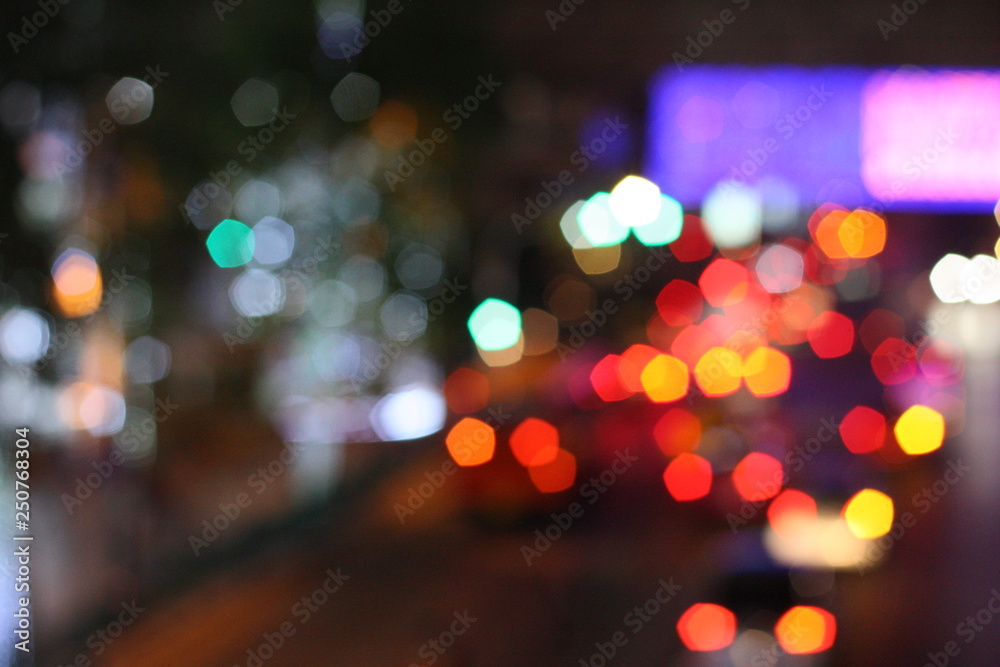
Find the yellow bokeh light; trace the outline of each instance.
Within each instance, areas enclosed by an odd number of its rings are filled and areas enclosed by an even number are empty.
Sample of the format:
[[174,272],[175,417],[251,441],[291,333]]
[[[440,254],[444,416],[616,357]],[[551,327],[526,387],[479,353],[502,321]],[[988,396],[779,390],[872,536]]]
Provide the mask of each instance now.
[[706,396],[713,397],[720,397],[734,393],[739,388],[742,378],[743,371],[741,358],[730,349],[722,347],[714,347],[706,351],[696,364],[694,374],[697,385]]
[[889,533],[894,516],[894,509],[892,500],[887,495],[872,489],[864,489],[851,498],[844,507],[843,514],[849,528],[854,535],[862,539],[873,539]]
[[640,376],[640,381],[644,390],[651,401],[659,403],[675,401],[686,395],[689,387],[689,373],[686,364],[679,359],[670,355],[661,354],[653,358],[645,367]]
[[791,362],[787,355],[780,351],[766,346],[760,346],[748,355],[743,365],[743,376],[748,389],[757,397],[769,397],[779,395],[788,389],[791,377]]
[[945,432],[945,422],[943,416],[937,411],[929,407],[921,405],[914,405],[904,412],[898,419],[894,428],[895,435],[901,449],[909,455],[918,455],[928,453],[936,450],[941,447]]

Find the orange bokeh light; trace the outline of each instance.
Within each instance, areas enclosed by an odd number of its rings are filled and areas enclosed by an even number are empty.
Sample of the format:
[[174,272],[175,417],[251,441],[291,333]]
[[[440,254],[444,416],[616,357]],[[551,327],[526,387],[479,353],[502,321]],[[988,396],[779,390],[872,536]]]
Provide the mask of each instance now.
[[722,343],[722,339],[709,329],[710,328],[703,323],[684,327],[671,342],[670,349],[671,354],[685,362],[689,367],[694,366],[703,355],[711,348]]
[[843,222],[838,229],[838,238],[847,256],[858,259],[870,258],[880,253],[884,249],[887,233],[885,220],[873,212],[862,209],[854,210]]
[[569,489],[575,481],[577,469],[577,462],[575,456],[563,449],[558,449],[553,460],[547,463],[536,465],[532,465],[527,469],[532,482],[541,493],[557,493]]
[[493,428],[484,422],[474,418],[466,417],[454,425],[446,437],[446,445],[452,459],[460,466],[474,466],[484,464],[493,458],[495,447],[495,434]]
[[695,366],[694,374],[697,385],[706,396],[713,397],[725,396],[733,393],[739,388],[742,378],[742,361],[738,355],[730,349],[722,347],[712,347],[704,353]]
[[743,363],[743,377],[749,391],[758,397],[771,397],[786,392],[789,386],[791,377],[791,362],[788,356],[782,352],[773,348],[763,346],[755,349],[747,357]]
[[525,420],[515,428],[511,435],[509,443],[513,454],[520,464],[526,467],[533,465],[540,465],[552,462],[556,457],[559,447],[559,435],[555,426],[541,419],[531,417]]
[[677,622],[677,630],[681,640],[690,651],[715,651],[725,648],[731,644],[735,636],[736,628],[736,617],[729,609],[719,605],[708,603],[698,603],[687,609]]
[[818,246],[826,256],[832,259],[842,259],[850,256],[841,239],[841,231],[851,214],[846,210],[838,208],[830,211],[822,217],[815,229],[814,238]]
[[791,654],[809,654],[825,651],[833,645],[836,634],[836,621],[834,616],[822,608],[807,606],[796,606],[788,610],[776,623],[774,634],[782,649]]
[[672,408],[659,419],[654,428],[654,438],[662,452],[668,456],[675,456],[684,452],[693,451],[701,438],[702,428],[701,423],[697,416],[682,408]]
[[629,347],[621,356],[618,363],[617,370],[620,383],[626,390],[635,393],[643,391],[641,380],[641,373],[648,363],[661,352],[657,349],[648,345],[636,344]]
[[82,317],[95,312],[100,305],[103,292],[102,276],[95,260],[85,252],[71,249],[63,253],[56,261],[52,269],[53,281],[53,297],[56,305],[63,315],[71,318]]

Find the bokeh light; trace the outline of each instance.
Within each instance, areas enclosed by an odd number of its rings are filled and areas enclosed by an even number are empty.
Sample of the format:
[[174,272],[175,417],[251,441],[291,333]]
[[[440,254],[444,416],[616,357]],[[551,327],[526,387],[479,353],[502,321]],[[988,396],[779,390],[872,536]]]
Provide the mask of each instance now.
[[591,246],[598,247],[620,244],[628,237],[629,228],[620,223],[615,217],[610,208],[610,194],[605,192],[598,192],[586,201],[577,214],[577,222],[584,237]]
[[528,470],[531,481],[540,493],[558,493],[571,488],[576,479],[577,465],[576,457],[564,449],[558,449],[553,459],[549,462],[530,465]]
[[749,187],[733,182],[725,182],[717,187],[707,195],[702,207],[702,217],[709,235],[713,242],[720,248],[740,248],[753,245],[759,241],[762,229],[763,208],[759,193]]
[[664,403],[678,400],[686,395],[689,387],[689,374],[688,367],[679,359],[670,355],[660,354],[647,363],[641,374],[640,379],[643,388],[650,400],[656,403]]
[[850,352],[854,343],[854,325],[851,319],[844,315],[835,311],[824,311],[812,321],[807,330],[806,334],[811,348],[818,357],[827,359],[840,357]]
[[742,371],[744,380],[749,391],[759,397],[770,397],[778,395],[787,391],[791,380],[791,362],[787,355],[780,351],[770,347],[763,346],[755,349],[744,359]]
[[53,286],[53,296],[57,306],[64,316],[74,318],[86,316],[97,310],[101,303],[103,291],[103,282],[100,270],[94,257],[82,250],[75,248],[68,248],[56,259],[52,266]]
[[856,406],[845,415],[840,424],[839,431],[842,440],[846,448],[853,453],[862,454],[875,451],[882,447],[885,441],[886,431],[886,419],[880,412],[865,406]]
[[834,643],[836,635],[836,621],[834,616],[821,608],[809,606],[797,606],[788,610],[776,623],[774,633],[782,649],[791,655],[812,654],[828,650]]
[[555,461],[559,448],[559,435],[556,427],[546,421],[531,417],[520,423],[512,432],[509,443],[513,454],[520,464],[526,467],[543,465]]
[[872,539],[880,537],[888,533],[892,526],[894,515],[894,507],[891,498],[879,491],[872,489],[864,489],[848,500],[843,509],[843,515],[852,533],[860,539]]
[[699,603],[692,606],[685,611],[677,622],[677,628],[678,634],[685,647],[692,651],[716,651],[728,647],[734,640],[736,629],[736,617],[730,610],[720,605],[708,603]]
[[666,455],[672,457],[687,452],[692,452],[698,445],[702,432],[702,425],[698,417],[689,411],[682,408],[671,408],[659,418],[654,428],[654,438],[661,451]]
[[694,376],[698,387],[707,397],[719,397],[731,394],[738,390],[742,379],[742,361],[738,355],[730,349],[716,346],[711,348],[704,353],[698,361],[694,370]]
[[656,306],[659,313],[664,322],[671,326],[685,326],[696,322],[701,316],[704,304],[701,292],[698,287],[684,280],[673,279],[659,293],[656,300]]
[[936,409],[922,405],[914,405],[901,414],[894,427],[894,434],[901,449],[908,454],[913,455],[925,454],[939,449],[942,445],[945,434],[945,419]]
[[484,374],[470,368],[460,367],[449,375],[444,384],[443,391],[448,408],[458,414],[469,414],[477,412],[485,408],[489,400],[490,390],[489,380]]
[[495,433],[492,427],[478,419],[467,417],[461,420],[452,427],[445,440],[448,451],[453,460],[460,466],[467,467],[482,465],[488,462],[493,458],[495,447]]
[[767,511],[767,516],[770,526],[775,533],[783,537],[790,537],[800,530],[804,525],[817,518],[817,505],[815,500],[807,494],[801,491],[793,489],[786,489],[776,496],[769,505]]
[[668,465],[663,475],[664,484],[672,497],[679,502],[693,501],[704,497],[710,492],[713,478],[712,469],[710,462],[695,454],[685,452],[676,456]]
[[639,176],[630,175],[621,180],[612,190],[607,201],[608,206],[614,216],[620,224],[626,227],[640,227],[650,224],[659,217],[661,206],[661,194],[658,186],[646,179]]
[[244,265],[254,257],[255,243],[252,230],[241,222],[231,219],[226,219],[216,225],[206,240],[208,251],[213,261],[221,268],[231,268]]
[[490,351],[502,350],[515,345],[521,336],[521,314],[515,307],[504,301],[492,297],[482,302],[471,314],[468,321],[468,327],[474,341],[481,350]]
[[681,204],[674,199],[666,195],[661,195],[659,212],[656,218],[648,224],[632,228],[632,233],[640,243],[646,246],[660,246],[675,242],[681,235],[684,217]]
[[706,301],[713,306],[720,307],[735,304],[743,300],[746,296],[749,284],[749,271],[739,263],[723,258],[718,258],[708,265],[701,275],[698,282]]
[[781,490],[784,483],[784,471],[781,463],[772,456],[758,452],[752,452],[742,459],[733,470],[732,475],[733,484],[737,491],[744,500],[753,501],[765,500],[776,496]]

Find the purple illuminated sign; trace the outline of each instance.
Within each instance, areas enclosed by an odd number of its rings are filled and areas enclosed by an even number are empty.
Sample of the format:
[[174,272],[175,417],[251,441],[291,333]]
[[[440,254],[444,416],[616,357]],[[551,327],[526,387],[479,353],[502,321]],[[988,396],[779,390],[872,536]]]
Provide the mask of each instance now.
[[878,204],[895,210],[991,211],[1000,196],[1000,72],[959,70],[923,70],[911,67],[890,70],[832,67],[813,69],[784,66],[754,68],[710,65],[665,72],[652,83],[646,174],[686,206],[697,206],[720,181],[737,181],[760,189],[766,201],[768,191],[796,192],[804,208],[829,201],[849,206]]

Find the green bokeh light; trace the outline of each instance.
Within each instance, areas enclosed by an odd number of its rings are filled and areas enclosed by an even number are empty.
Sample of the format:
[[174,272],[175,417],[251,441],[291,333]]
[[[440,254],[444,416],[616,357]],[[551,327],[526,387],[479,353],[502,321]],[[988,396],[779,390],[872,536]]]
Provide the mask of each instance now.
[[252,259],[255,246],[253,232],[249,227],[238,221],[230,219],[226,219],[219,223],[208,236],[206,243],[210,256],[217,265],[222,268],[230,268],[244,265]]
[[517,344],[521,334],[521,315],[517,308],[506,302],[493,297],[482,302],[473,312],[468,321],[468,327],[474,341],[479,348],[485,351],[492,351],[505,349]]
[[632,232],[641,243],[646,246],[658,246],[674,242],[680,235],[683,224],[683,212],[681,204],[671,197],[661,194],[661,204],[659,213],[654,221],[646,225],[632,228]]

